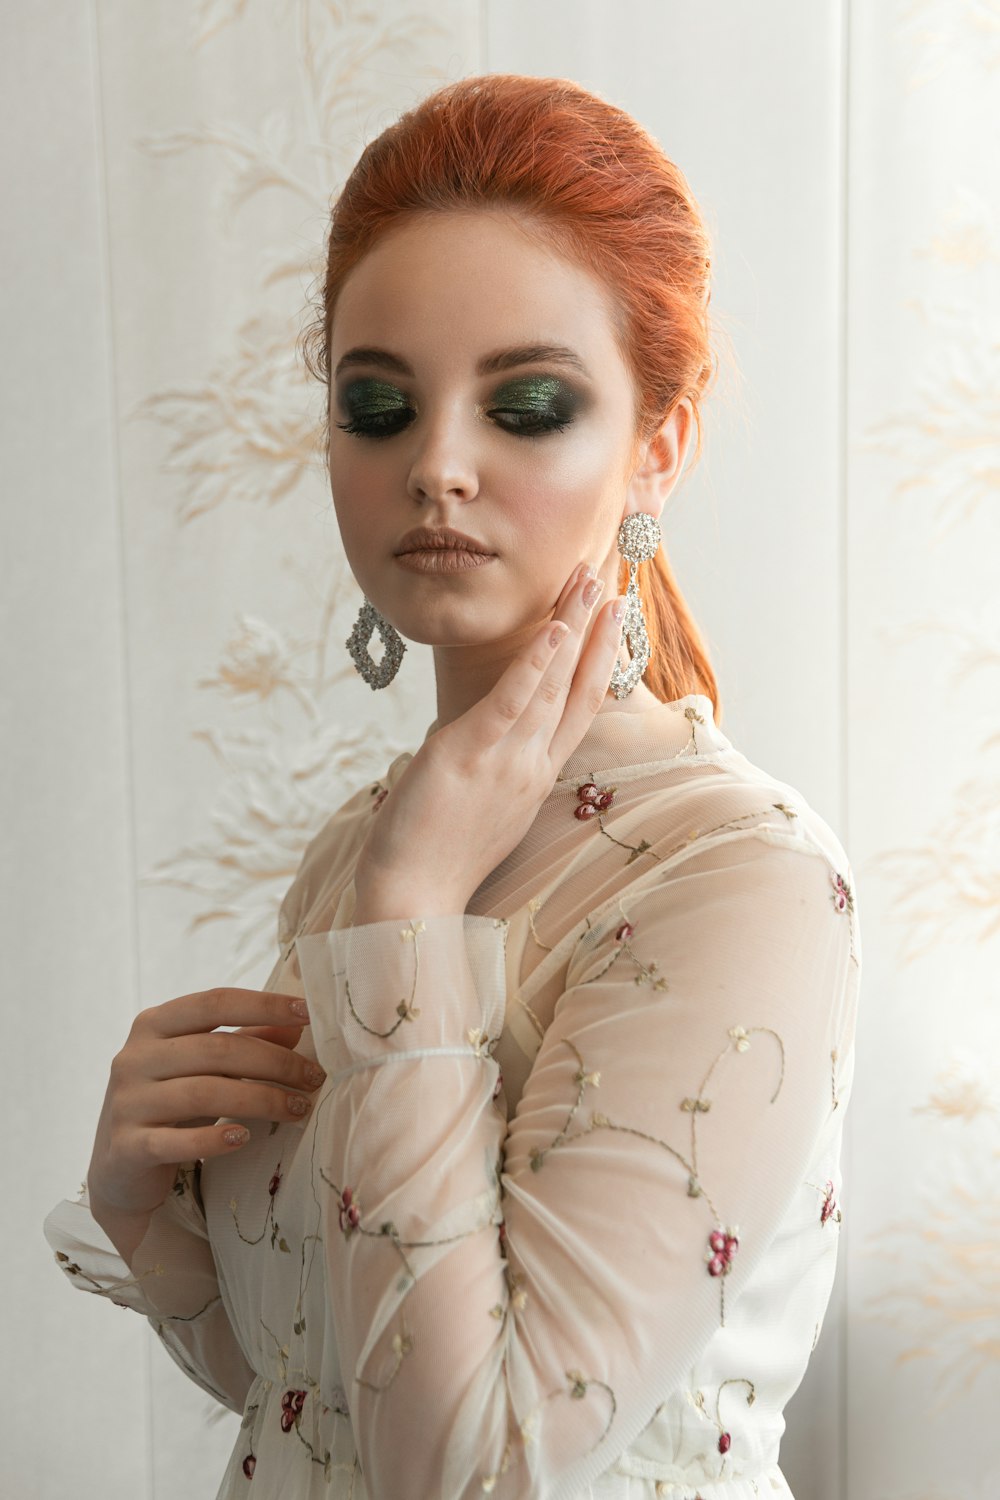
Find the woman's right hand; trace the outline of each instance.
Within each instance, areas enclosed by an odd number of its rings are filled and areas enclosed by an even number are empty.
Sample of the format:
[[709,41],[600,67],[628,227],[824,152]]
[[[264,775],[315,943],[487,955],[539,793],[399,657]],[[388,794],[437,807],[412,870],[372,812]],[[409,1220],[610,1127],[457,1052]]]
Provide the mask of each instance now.
[[[324,1079],[322,1068],[311,1078],[312,1061],[294,1052],[305,1023],[289,1024],[291,995],[266,991],[223,987],[189,994],[143,1010],[136,1016],[124,1047],[114,1056],[87,1177],[91,1208],[120,1220],[148,1218],[165,1200],[173,1187],[178,1163],[230,1153],[241,1148],[224,1140],[233,1123],[215,1123],[221,1117],[301,1122],[304,1117],[290,1107],[290,1098],[305,1099],[311,1109],[311,1095]],[[216,1032],[218,1026],[239,1026],[235,1032]]]

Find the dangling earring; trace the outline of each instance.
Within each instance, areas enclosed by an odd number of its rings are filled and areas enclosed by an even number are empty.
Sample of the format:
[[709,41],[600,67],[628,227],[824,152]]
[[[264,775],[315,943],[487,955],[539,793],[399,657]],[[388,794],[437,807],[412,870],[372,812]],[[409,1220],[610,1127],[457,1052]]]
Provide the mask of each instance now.
[[650,660],[650,646],[637,585],[638,564],[653,557],[660,543],[662,534],[658,521],[651,515],[641,512],[626,516],[621,523],[618,536],[618,552],[630,563],[630,573],[626,596],[626,605],[622,626],[622,640],[627,640],[631,659],[627,666],[622,667],[620,655],[612,672],[610,687],[617,699],[624,699],[641,679]]
[[[393,680],[399,668],[406,647],[402,638],[392,625],[380,615],[369,601],[365,599],[352,631],[345,644],[359,673],[373,690],[385,687]],[[368,650],[368,644],[376,627],[383,643],[384,651],[380,661],[376,662]]]

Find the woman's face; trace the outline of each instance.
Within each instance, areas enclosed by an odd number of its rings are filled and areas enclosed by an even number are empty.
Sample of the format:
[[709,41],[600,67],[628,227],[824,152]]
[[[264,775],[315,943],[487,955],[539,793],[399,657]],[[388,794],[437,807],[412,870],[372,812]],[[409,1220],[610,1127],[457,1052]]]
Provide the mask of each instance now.
[[[617,529],[623,516],[634,427],[634,392],[617,348],[604,287],[592,274],[539,243],[509,213],[485,212],[423,215],[382,238],[346,278],[335,310],[330,351],[331,385],[329,467],[333,499],[348,562],[366,597],[406,638],[440,647],[487,644],[520,634],[549,616],[571,571],[584,559],[607,579],[606,599],[615,593]],[[428,545],[448,538],[412,534],[461,532],[478,551]],[[534,356],[528,346],[548,346]]]

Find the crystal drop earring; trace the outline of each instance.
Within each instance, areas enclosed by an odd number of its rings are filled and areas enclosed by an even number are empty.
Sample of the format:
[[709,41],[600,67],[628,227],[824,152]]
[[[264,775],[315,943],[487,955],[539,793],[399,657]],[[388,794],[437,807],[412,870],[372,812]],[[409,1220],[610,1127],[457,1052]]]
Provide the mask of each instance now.
[[618,535],[618,551],[631,567],[626,596],[626,605],[622,625],[622,640],[627,641],[631,660],[623,668],[620,655],[612,672],[610,687],[617,699],[624,699],[641,679],[649,663],[650,647],[637,584],[638,564],[653,557],[661,541],[662,533],[657,519],[646,513],[626,515],[621,524]]
[[[406,647],[402,638],[392,625],[376,611],[373,605],[365,598],[352,632],[345,643],[359,673],[374,691],[385,687],[392,681],[398,671]],[[384,648],[382,659],[376,662],[370,653],[368,646],[373,633],[377,628]]]

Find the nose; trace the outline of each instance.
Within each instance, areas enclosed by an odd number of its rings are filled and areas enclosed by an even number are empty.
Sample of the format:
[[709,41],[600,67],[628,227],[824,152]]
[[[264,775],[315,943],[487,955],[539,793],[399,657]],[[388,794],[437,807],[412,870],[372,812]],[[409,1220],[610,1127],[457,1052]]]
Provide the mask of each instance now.
[[478,494],[478,476],[471,457],[475,440],[458,414],[441,413],[437,417],[425,416],[417,425],[420,430],[414,432],[416,444],[407,480],[407,494],[420,505],[438,502],[466,503]]

